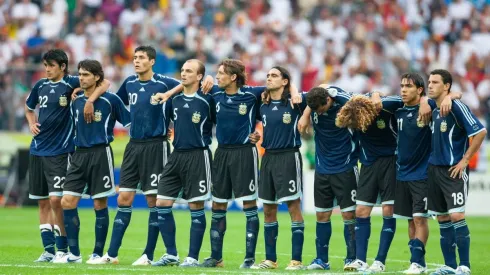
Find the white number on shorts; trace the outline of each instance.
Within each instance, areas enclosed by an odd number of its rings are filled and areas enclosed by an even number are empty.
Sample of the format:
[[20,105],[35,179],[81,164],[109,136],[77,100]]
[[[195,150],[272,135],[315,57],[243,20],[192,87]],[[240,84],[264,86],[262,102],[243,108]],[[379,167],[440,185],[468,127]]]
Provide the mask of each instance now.
[[199,182],[199,188],[200,186],[199,190],[201,193],[205,193],[207,189],[206,185],[206,181],[204,180],[203,180]]
[[63,188],[65,179],[65,177],[63,177],[55,176],[54,179],[55,182],[53,187],[56,188]]
[[157,186],[159,181],[160,181],[162,175],[160,174],[156,175],[158,174],[153,174],[150,176],[152,180],[150,184],[151,186],[155,187]]
[[463,193],[461,192],[457,192],[459,193],[452,193],[452,195],[451,195],[453,198],[454,205],[463,205],[464,201]]
[[104,188],[108,189],[112,188],[111,181],[110,182],[110,177],[108,176],[104,176],[103,179],[104,183],[105,181],[104,186]]
[[216,105],[216,112],[219,113],[220,109],[220,103],[219,101]]
[[292,193],[296,192],[297,188],[296,183],[294,180],[292,180],[288,183],[291,185],[291,188],[289,188],[289,191]]
[[351,200],[354,202],[356,202],[356,190],[352,190],[351,193]]
[[315,124],[318,124],[318,113],[316,112],[314,112],[313,120]]
[[251,180],[249,187],[249,189],[252,193],[253,192],[255,191],[255,187],[254,180]]
[[129,101],[130,105],[135,105],[137,100],[138,94],[136,93],[130,93],[129,96]]
[[39,96],[38,100],[39,100],[40,109],[41,108],[46,108],[47,106],[48,96]]
[[266,115],[263,115],[262,117],[263,127],[266,127]]
[[425,204],[424,209],[425,210],[429,209],[428,208],[428,202],[427,197],[423,197],[425,198],[423,200]]

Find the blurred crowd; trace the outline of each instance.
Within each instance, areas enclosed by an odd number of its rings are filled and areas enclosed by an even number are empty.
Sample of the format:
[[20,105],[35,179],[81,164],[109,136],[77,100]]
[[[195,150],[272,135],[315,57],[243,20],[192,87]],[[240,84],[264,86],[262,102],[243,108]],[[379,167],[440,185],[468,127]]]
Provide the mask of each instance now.
[[177,77],[181,65],[186,59],[197,58],[205,62],[208,74],[214,75],[217,62],[226,57],[239,59],[246,63],[250,86],[264,84],[268,69],[276,64],[288,67],[296,85],[306,91],[320,83],[331,83],[354,93],[365,93],[372,90],[378,90],[386,94],[399,93],[399,75],[406,71],[417,71],[426,75],[434,68],[450,69],[454,77],[453,90],[463,91],[463,100],[480,117],[488,117],[490,101],[490,0],[176,0],[0,0],[0,130],[22,130],[24,126],[23,102],[34,82],[44,75],[40,57],[48,48],[61,48],[68,51],[73,72],[78,61],[89,57],[103,62],[106,77],[113,83],[111,89],[115,92],[126,77],[133,73],[132,58],[134,47],[143,44],[155,46],[158,52],[155,72]]

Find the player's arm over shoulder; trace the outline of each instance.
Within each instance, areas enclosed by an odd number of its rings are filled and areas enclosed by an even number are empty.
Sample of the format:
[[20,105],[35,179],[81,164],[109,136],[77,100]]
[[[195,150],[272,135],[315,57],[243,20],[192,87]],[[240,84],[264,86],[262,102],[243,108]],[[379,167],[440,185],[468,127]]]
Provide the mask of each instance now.
[[47,84],[48,80],[47,78],[43,78],[36,82],[30,93],[26,99],[26,106],[28,110],[33,111],[35,110],[36,106],[38,103],[39,92],[40,88],[44,85]]

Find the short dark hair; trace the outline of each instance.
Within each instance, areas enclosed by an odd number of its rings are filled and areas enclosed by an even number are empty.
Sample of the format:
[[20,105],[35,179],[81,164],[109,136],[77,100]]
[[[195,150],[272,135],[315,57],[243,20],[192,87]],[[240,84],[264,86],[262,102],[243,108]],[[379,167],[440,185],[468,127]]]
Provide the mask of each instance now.
[[282,105],[283,104],[288,104],[288,101],[290,97],[291,76],[290,72],[285,68],[281,66],[275,66],[270,69],[276,69],[280,72],[282,79],[286,79],[289,81],[288,82],[284,88],[281,98]]
[[156,51],[154,47],[146,45],[142,45],[144,46],[139,46],[135,49],[134,53],[139,52],[145,52],[150,60],[155,60],[156,58]]
[[413,72],[410,72],[406,73],[401,76],[401,80],[405,79],[410,80],[411,80],[416,87],[418,90],[418,88],[422,88],[422,91],[421,96],[425,96],[426,95],[425,88],[425,83],[423,79],[419,74]]
[[450,84],[449,87],[448,92],[452,91],[451,90],[452,84],[452,76],[450,72],[446,70],[442,69],[437,69],[430,72],[430,75],[440,75],[444,84]]
[[47,63],[51,65],[53,61],[54,62],[57,63],[60,67],[61,69],[62,64],[65,64],[64,74],[68,74],[68,57],[66,53],[63,50],[59,49],[52,49],[50,50],[49,50],[43,55],[42,60],[47,62]]
[[81,61],[80,61],[78,65],[78,70],[83,69],[91,73],[95,76],[99,76],[99,80],[96,82],[96,86],[100,85],[104,79],[104,72],[101,65],[99,61],[95,60],[86,59]]
[[326,89],[322,87],[314,87],[307,93],[306,98],[306,102],[312,111],[317,112],[318,108],[327,104],[327,98],[329,97],[328,93]]
[[226,74],[231,75],[235,74],[237,76],[235,82],[236,82],[236,86],[239,88],[245,85],[247,80],[246,72],[245,71],[245,67],[241,60],[233,59],[224,59],[218,66],[218,67],[223,66],[224,70]]

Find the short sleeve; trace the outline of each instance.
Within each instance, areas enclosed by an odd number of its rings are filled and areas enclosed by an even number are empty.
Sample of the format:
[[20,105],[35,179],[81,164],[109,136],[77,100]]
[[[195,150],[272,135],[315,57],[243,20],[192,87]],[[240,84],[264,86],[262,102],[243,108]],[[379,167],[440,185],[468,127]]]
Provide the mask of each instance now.
[[65,82],[73,89],[79,88],[80,87],[80,83],[79,78],[78,76],[67,75]]
[[485,129],[481,123],[470,110],[466,105],[459,100],[453,100],[452,112],[456,118],[460,126],[464,128],[467,133],[468,137],[474,136]]
[[168,88],[168,90],[170,90],[174,88],[180,84],[180,81],[174,78],[166,76],[160,74],[158,75],[161,81],[163,81]]
[[431,108],[432,111],[438,108],[437,107],[436,101],[435,101],[432,99],[428,99],[428,103]]
[[26,106],[31,110],[35,110],[37,103],[38,105],[39,90],[42,86],[45,81],[47,81],[46,79],[42,79],[38,81],[32,89],[29,95],[26,100]]
[[117,95],[111,94],[111,99],[113,111],[115,115],[116,120],[120,122],[124,127],[128,127],[131,123],[130,113],[127,109],[124,103]]
[[336,89],[337,91],[336,95],[333,98],[336,103],[342,106],[346,104],[352,97],[352,94],[338,87],[332,86],[328,88],[331,89]]
[[403,101],[402,101],[401,97],[397,96],[387,96],[381,98],[383,107],[383,109],[389,112],[393,113],[398,109],[403,107],[404,105]]
[[125,105],[129,105],[129,100],[127,91],[126,86],[129,79],[129,77],[128,77],[119,88],[116,94],[122,101]]
[[266,89],[266,87],[264,86],[248,86],[249,89],[247,90],[250,92],[256,97],[259,99],[261,99],[262,92],[263,93]]

